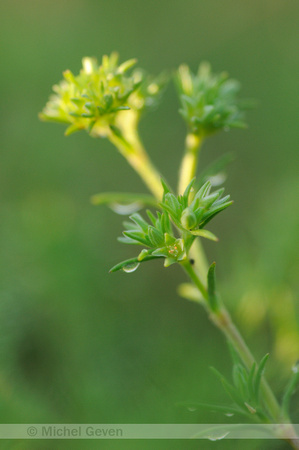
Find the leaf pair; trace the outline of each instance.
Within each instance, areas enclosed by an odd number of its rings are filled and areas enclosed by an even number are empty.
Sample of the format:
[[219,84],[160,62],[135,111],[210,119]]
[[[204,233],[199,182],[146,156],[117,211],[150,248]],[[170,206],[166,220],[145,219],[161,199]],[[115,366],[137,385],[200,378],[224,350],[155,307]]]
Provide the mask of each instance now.
[[230,348],[233,360],[233,383],[231,383],[219,372],[215,368],[211,368],[213,372],[220,380],[225,390],[233,402],[233,406],[208,405],[209,409],[224,410],[233,414],[238,413],[246,416],[256,422],[267,422],[269,419],[269,413],[265,408],[259,396],[262,377],[269,354],[266,354],[258,365],[254,362],[250,370],[246,369],[233,347],[230,344]]

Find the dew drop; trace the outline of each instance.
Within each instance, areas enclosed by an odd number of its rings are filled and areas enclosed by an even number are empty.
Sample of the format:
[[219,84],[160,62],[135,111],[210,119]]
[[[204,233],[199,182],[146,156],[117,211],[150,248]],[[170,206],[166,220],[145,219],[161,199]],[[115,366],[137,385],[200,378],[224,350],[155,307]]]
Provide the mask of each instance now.
[[234,415],[234,413],[225,413],[225,416],[229,417],[233,417]]
[[227,432],[221,435],[215,436],[217,435],[211,436],[207,436],[207,439],[211,441],[216,441],[224,439],[229,433],[230,432]]
[[136,271],[140,264],[141,263],[135,262],[137,263],[126,264],[128,265],[124,266],[122,270],[127,273],[131,273],[135,271]]

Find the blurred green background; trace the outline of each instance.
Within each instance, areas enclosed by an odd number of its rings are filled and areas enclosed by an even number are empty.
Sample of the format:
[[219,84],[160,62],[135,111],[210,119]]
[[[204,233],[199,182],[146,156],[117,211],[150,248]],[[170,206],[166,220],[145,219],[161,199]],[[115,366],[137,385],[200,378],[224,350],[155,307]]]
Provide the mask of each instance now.
[[[297,130],[299,61],[298,54],[298,2],[290,0],[255,0],[239,2],[228,0],[124,1],[68,0],[2,0],[0,13],[1,31],[1,82],[0,247],[0,422],[5,423],[219,423],[236,420],[198,410],[191,412],[176,405],[180,401],[227,402],[226,395],[208,368],[213,366],[230,376],[231,364],[224,340],[199,307],[178,297],[176,291],[177,283],[186,279],[178,267],[162,268],[159,262],[145,264],[134,274],[108,274],[109,267],[134,254],[134,250],[115,241],[122,231],[122,218],[104,207],[91,206],[90,195],[103,191],[147,192],[137,176],[107,141],[92,139],[82,132],[65,139],[62,127],[39,122],[37,116],[50,94],[52,85],[60,80],[62,71],[68,68],[77,73],[83,56],[101,56],[114,50],[119,52],[122,60],[137,56],[140,65],[154,75],[185,62],[195,70],[202,59],[209,60],[216,71],[226,70],[243,83],[242,96],[258,98],[259,108],[248,114],[249,130],[219,134],[206,143],[201,160],[202,167],[228,151],[234,151],[236,159],[230,166],[226,189],[235,201],[234,206],[216,219],[212,229],[220,236],[220,243],[206,245],[210,262],[217,260],[219,289],[258,359],[270,350],[271,355],[267,375],[277,394],[281,393],[292,366],[299,355],[298,310],[298,134]],[[174,87],[169,85],[159,110],[146,116],[141,125],[142,137],[153,159],[170,183],[175,184],[186,129],[177,112],[178,102]],[[3,448],[24,449],[124,449],[154,448],[169,449],[230,449],[233,441],[214,443],[202,441],[62,441],[2,441]],[[234,441],[234,448],[286,448],[282,442]],[[293,419],[299,421],[298,394],[293,403]]]

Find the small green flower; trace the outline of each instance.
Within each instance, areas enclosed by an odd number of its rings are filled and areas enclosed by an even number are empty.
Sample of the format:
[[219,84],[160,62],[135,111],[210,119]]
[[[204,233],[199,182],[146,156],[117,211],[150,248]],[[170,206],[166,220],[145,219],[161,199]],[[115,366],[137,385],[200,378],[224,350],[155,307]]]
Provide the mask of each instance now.
[[[123,233],[124,236],[119,238],[119,241],[128,244],[142,245],[144,248],[135,259],[129,261],[129,265],[146,261],[150,259],[165,258],[164,266],[167,267],[186,258],[186,250],[183,238],[176,238],[173,234],[172,227],[169,218],[168,213],[162,212],[164,213],[157,212],[157,218],[149,211],[147,211],[151,224],[144,220],[140,214],[136,213],[130,216],[131,222],[123,222],[126,229]],[[110,270],[114,271],[125,268],[128,264],[128,261],[124,261]]]
[[[195,178],[185,190],[184,194],[177,197],[172,193],[163,180],[162,185],[164,190],[163,201],[159,204],[163,211],[156,213],[156,218],[148,209],[147,214],[152,224],[149,224],[140,214],[136,213],[130,216],[131,221],[124,222],[125,230],[122,237],[118,238],[119,241],[127,244],[140,245],[145,247],[136,258],[121,262],[110,270],[115,271],[122,269],[129,272],[133,271],[142,262],[158,258],[165,258],[164,266],[167,267],[173,264],[185,261],[193,242],[198,235],[213,240],[217,240],[216,236],[208,230],[203,229],[208,222],[218,213],[232,204],[228,196],[221,198],[223,188],[210,194],[211,184],[210,182],[205,183],[202,187],[195,192],[193,186]],[[179,237],[175,237],[171,222],[176,226]]]
[[161,77],[155,81],[146,76],[140,69],[135,69],[131,74],[127,73],[136,64],[136,60],[132,59],[118,65],[118,54],[113,53],[109,56],[103,56],[100,66],[95,58],[83,58],[81,72],[76,76],[69,70],[64,72],[64,80],[53,87],[55,94],[51,96],[40,116],[41,120],[65,123],[69,125],[66,131],[66,135],[84,129],[93,136],[109,136],[111,132],[110,126],[115,127],[125,135],[128,128],[136,125],[141,113],[147,108],[155,105],[161,94],[165,79]]
[[212,74],[210,65],[205,62],[200,64],[197,74],[193,74],[187,65],[181,65],[176,76],[176,82],[178,89],[181,105],[180,112],[186,122],[190,132],[202,136],[209,135],[219,130],[227,130],[234,127],[243,128],[247,126],[243,120],[243,112],[247,105],[237,99],[237,95],[240,89],[240,85],[238,81],[228,78],[227,73],[216,74]]
[[170,191],[164,183],[164,194],[161,206],[164,210],[168,212],[172,220],[177,227],[182,230],[190,233],[194,236],[200,236],[214,240],[218,240],[209,230],[202,230],[210,220],[217,214],[232,204],[232,202],[229,195],[222,198],[224,190],[223,188],[211,193],[211,183],[208,181],[195,193],[193,187],[195,179],[193,179],[186,189],[183,195],[177,197],[172,193]]
[[124,237],[118,239],[122,242],[130,244],[138,244],[149,248],[142,250],[138,257],[138,261],[143,261],[145,257],[150,255],[165,258],[165,267],[182,260],[186,257],[186,252],[183,239],[178,239],[174,237],[172,227],[167,213],[163,212],[164,213],[157,212],[157,218],[149,211],[147,211],[148,216],[152,224],[149,224],[137,213],[130,216],[131,222],[125,222],[124,224],[127,229],[124,233]]

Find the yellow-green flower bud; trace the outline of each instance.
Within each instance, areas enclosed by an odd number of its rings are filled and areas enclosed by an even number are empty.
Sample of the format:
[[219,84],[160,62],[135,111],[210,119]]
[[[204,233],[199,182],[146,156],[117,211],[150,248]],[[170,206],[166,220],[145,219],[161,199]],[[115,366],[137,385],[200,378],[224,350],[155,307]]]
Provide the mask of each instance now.
[[197,224],[197,219],[195,214],[190,208],[186,208],[183,212],[181,218],[181,222],[182,224],[185,229],[190,230],[194,228]]

